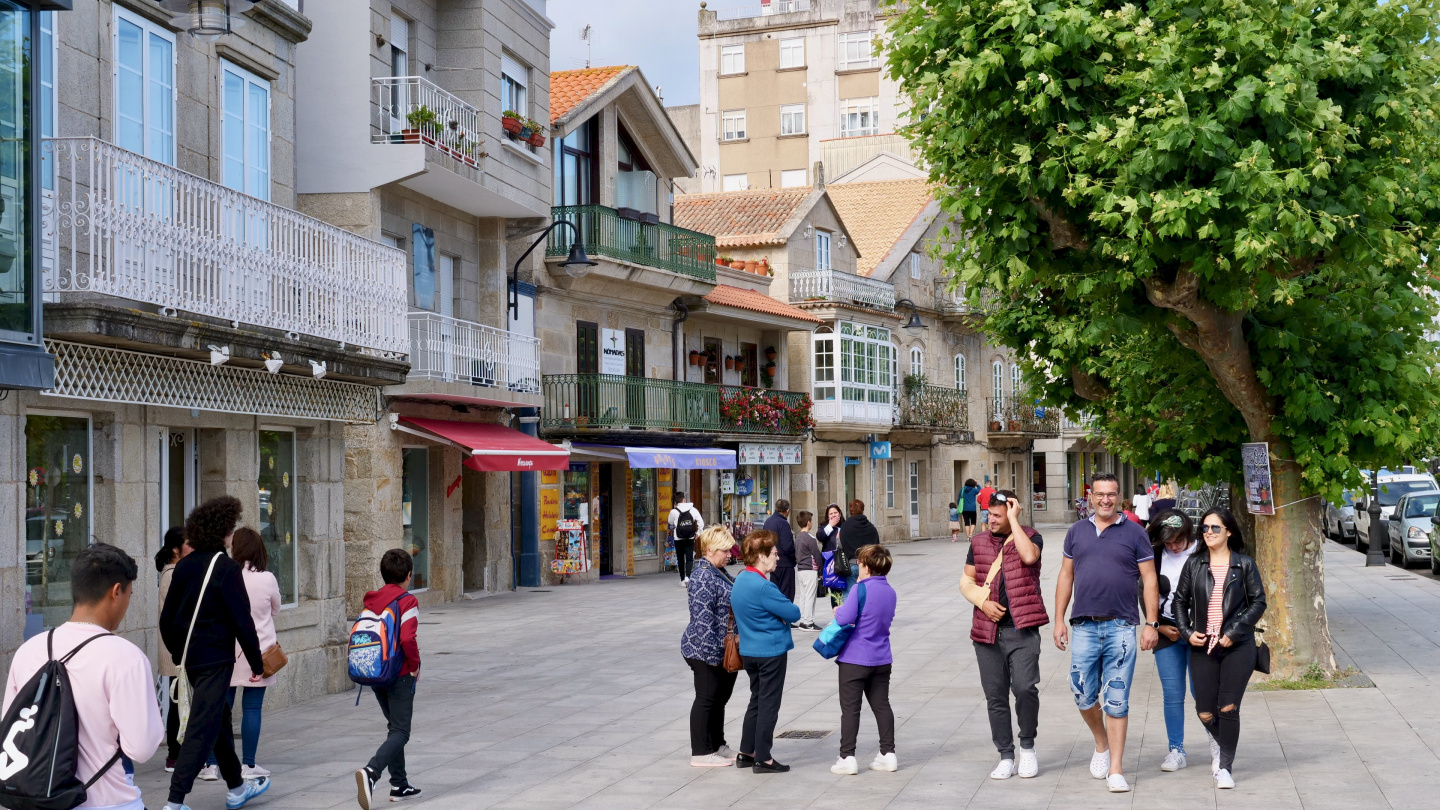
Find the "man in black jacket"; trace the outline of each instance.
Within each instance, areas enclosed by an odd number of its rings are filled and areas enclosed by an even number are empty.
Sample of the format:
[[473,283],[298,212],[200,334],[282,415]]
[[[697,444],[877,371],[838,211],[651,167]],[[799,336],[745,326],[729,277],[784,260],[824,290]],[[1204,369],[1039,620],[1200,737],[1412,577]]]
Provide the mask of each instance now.
[[789,520],[790,505],[787,499],[778,499],[775,505],[775,512],[764,522],[763,529],[775,533],[777,540],[776,547],[779,553],[779,560],[775,569],[771,574],[771,579],[786,597],[793,601],[795,594],[796,553],[792,530]]
[[880,545],[880,539],[877,530],[864,514],[865,503],[858,499],[849,501],[848,508],[849,516],[842,524],[840,530],[840,545],[845,558],[849,564],[849,571],[844,574],[846,581],[845,592],[848,593],[858,579],[858,551],[866,545]]

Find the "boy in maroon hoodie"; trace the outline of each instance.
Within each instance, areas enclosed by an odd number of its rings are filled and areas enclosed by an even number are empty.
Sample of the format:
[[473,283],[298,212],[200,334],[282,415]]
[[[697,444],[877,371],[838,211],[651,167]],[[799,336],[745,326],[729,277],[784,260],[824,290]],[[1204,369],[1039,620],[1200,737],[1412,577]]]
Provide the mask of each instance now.
[[407,591],[412,579],[413,562],[410,554],[400,549],[390,549],[383,555],[380,566],[384,586],[380,590],[368,592],[364,600],[364,609],[379,614],[396,601],[400,620],[400,646],[403,662],[399,677],[392,686],[371,688],[387,721],[387,736],[367,765],[356,771],[357,799],[362,810],[372,810],[374,788],[382,772],[388,768],[391,782],[390,801],[419,797],[421,790],[408,782],[405,766],[404,748],[409,738],[412,718],[415,686],[421,662],[416,634],[418,623],[418,600]]

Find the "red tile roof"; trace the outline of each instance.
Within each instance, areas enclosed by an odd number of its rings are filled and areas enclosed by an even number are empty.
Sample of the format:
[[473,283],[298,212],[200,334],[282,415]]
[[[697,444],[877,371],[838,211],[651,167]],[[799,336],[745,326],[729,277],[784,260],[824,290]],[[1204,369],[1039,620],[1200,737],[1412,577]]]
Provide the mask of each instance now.
[[809,187],[686,195],[677,195],[674,204],[674,223],[680,227],[715,236],[718,247],[735,247],[784,243],[788,235],[781,231],[814,189]]
[[820,319],[802,310],[776,300],[763,293],[722,284],[718,284],[704,297],[708,302],[718,305],[733,307],[810,322],[821,323]]
[[616,66],[589,68],[568,71],[552,72],[550,76],[550,120],[553,124],[627,71],[637,69],[632,66],[621,65]]
[[897,242],[924,211],[933,198],[928,180],[914,179],[832,184],[826,187],[830,198],[854,240],[861,257],[857,262],[858,274],[868,276],[897,246]]

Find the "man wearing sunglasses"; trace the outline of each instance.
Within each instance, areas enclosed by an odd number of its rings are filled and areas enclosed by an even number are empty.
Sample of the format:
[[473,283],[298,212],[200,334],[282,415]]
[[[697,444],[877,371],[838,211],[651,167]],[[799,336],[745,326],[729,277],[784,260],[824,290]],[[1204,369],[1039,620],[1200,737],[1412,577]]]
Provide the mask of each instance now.
[[[1095,779],[1105,779],[1109,790],[1118,794],[1131,790],[1121,771],[1128,723],[1128,701],[1138,650],[1152,650],[1158,641],[1158,585],[1153,550],[1146,531],[1119,511],[1119,481],[1113,473],[1098,473],[1092,478],[1090,490],[1093,515],[1074,524],[1066,534],[1063,560],[1057,584],[1054,642],[1059,649],[1071,651],[1070,681],[1076,703],[1096,742],[1089,769]],[[1136,626],[1141,624],[1138,605],[1143,592],[1145,622],[1136,645]],[[1074,606],[1068,623],[1064,620],[1073,596]]]

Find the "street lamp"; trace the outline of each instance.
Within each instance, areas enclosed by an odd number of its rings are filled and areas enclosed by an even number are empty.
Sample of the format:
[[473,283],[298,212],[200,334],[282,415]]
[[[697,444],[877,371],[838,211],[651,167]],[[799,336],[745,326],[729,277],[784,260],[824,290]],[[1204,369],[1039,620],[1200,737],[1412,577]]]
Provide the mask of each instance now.
[[254,0],[161,0],[160,7],[175,14],[170,23],[176,27],[184,29],[191,35],[203,40],[212,41],[235,30],[246,23],[241,15],[255,6]]
[[[556,220],[540,234],[514,264],[511,275],[508,305],[511,320],[517,319],[519,306],[518,277],[520,265],[548,236],[556,228],[562,225],[569,227],[576,236],[570,245],[568,258],[558,265],[574,277],[580,277],[592,267],[596,266],[596,262],[588,258],[581,244],[579,229],[569,220]],[[578,272],[569,272],[569,268],[576,268]]]
[[[1384,566],[1386,562],[1385,554],[1381,548],[1380,542],[1382,530],[1381,509],[1379,502],[1380,486],[1378,482],[1379,475],[1377,470],[1372,476],[1372,494],[1369,500],[1368,510],[1370,521],[1369,540],[1366,557],[1366,566]],[[1385,538],[1385,546],[1389,547],[1388,532]]]
[[927,326],[921,320],[918,314],[918,306],[910,299],[906,298],[902,298],[895,301],[896,306],[907,305],[910,307],[911,311],[910,317],[903,327],[911,336],[919,336]]

